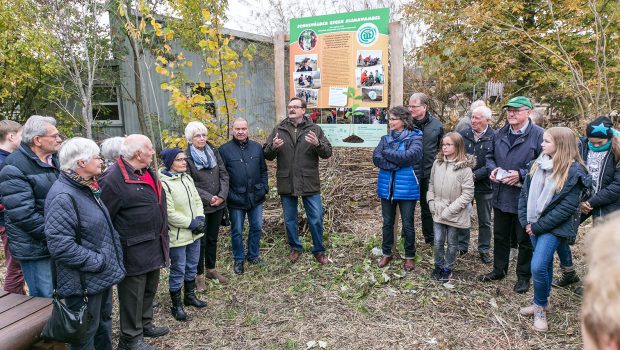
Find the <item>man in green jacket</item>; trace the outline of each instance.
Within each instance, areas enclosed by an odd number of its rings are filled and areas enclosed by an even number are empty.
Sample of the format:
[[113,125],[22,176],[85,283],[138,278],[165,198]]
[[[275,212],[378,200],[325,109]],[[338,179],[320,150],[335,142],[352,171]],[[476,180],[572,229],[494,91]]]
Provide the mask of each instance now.
[[293,264],[298,260],[303,249],[298,234],[297,205],[301,195],[313,241],[312,251],[316,260],[321,264],[328,264],[323,243],[323,210],[321,202],[319,172],[319,157],[327,160],[332,154],[332,147],[320,127],[304,115],[306,110],[306,102],[294,96],[288,103],[288,117],[275,127],[263,147],[264,156],[268,160],[273,160],[277,158],[277,186],[281,199],[288,242],[291,248],[289,259]]

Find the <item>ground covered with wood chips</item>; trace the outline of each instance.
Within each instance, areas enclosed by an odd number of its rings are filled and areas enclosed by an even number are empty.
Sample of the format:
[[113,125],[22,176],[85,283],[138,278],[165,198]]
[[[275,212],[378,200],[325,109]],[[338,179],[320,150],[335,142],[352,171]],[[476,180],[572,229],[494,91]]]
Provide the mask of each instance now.
[[[218,249],[218,268],[232,280],[226,285],[210,282],[207,290],[199,295],[210,304],[204,309],[185,308],[191,319],[187,322],[176,322],[169,312],[170,303],[167,286],[167,269],[163,270],[155,312],[156,324],[170,326],[171,332],[166,336],[148,341],[158,349],[308,349],[441,349],[581,349],[579,314],[581,299],[570,290],[553,288],[552,295],[553,312],[548,314],[550,332],[538,333],[531,329],[532,319],[519,315],[518,309],[532,302],[532,289],[525,295],[515,294],[511,289],[516,281],[513,261],[508,277],[502,281],[489,283],[477,282],[476,277],[491,270],[491,266],[482,264],[475,249],[477,234],[475,217],[469,254],[457,258],[453,282],[443,285],[429,278],[433,267],[432,247],[425,244],[420,232],[419,214],[415,216],[418,260],[414,271],[406,274],[402,268],[402,261],[396,259],[384,269],[377,268],[378,257],[371,250],[381,245],[381,219],[380,204],[375,194],[377,170],[373,167],[371,150],[336,149],[333,158],[320,162],[325,211],[325,243],[332,265],[318,266],[310,253],[311,239],[306,227],[305,218],[300,214],[305,252],[296,264],[290,264],[286,258],[289,250],[285,240],[282,215],[277,194],[273,188],[265,205],[261,257],[264,263],[260,266],[246,265],[246,273],[240,276],[233,275],[228,228],[222,228]],[[574,252],[574,260],[580,276],[584,275],[583,246],[586,228],[581,231]],[[118,312],[115,304],[114,317],[114,342],[118,337]],[[270,185],[275,188],[275,164],[270,164]],[[3,279],[5,267],[3,258],[0,268]],[[556,277],[560,275],[556,259]],[[398,246],[402,254],[402,241]]]

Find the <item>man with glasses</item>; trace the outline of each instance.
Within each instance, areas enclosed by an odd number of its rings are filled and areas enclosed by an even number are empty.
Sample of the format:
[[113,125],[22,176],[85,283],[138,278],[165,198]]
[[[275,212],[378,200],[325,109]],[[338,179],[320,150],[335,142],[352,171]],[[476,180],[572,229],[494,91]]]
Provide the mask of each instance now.
[[514,287],[515,293],[526,293],[529,289],[531,274],[530,266],[533,250],[530,238],[519,223],[517,211],[521,185],[526,175],[529,171],[528,164],[537,158],[541,152],[541,144],[543,139],[544,129],[534,124],[530,118],[533,106],[529,99],[520,95],[512,99],[503,107],[507,113],[507,124],[497,131],[492,146],[492,150],[488,153],[486,165],[493,183],[494,235],[494,270],[480,277],[480,281],[502,280],[508,272],[511,237],[511,233],[516,233],[518,252],[516,271],[517,275],[517,282]]
[[11,255],[20,262],[22,272],[31,296],[42,297],[52,297],[51,260],[47,245],[44,229],[44,203],[50,188],[59,176],[59,164],[57,153],[63,141],[56,127],[56,122],[54,118],[34,115],[27,120],[22,130],[22,141],[20,147],[7,157],[0,173],[0,194],[6,210],[5,219]]
[[432,114],[429,110],[430,100],[426,94],[422,93],[415,93],[410,96],[408,108],[413,118],[415,126],[423,132],[423,158],[421,163],[414,164],[414,171],[418,179],[420,186],[420,197],[422,232],[426,243],[432,245],[434,241],[433,224],[432,214],[427,201],[427,194],[429,187],[429,181],[433,164],[437,156],[444,133],[444,129],[442,123],[436,118]]
[[277,158],[277,187],[283,209],[287,238],[290,248],[289,260],[294,264],[299,258],[303,248],[298,233],[298,225],[297,212],[298,198],[301,196],[308,220],[308,225],[312,236],[313,244],[312,252],[316,260],[322,265],[328,263],[323,244],[323,211],[320,192],[319,167],[319,157],[327,160],[332,154],[332,147],[320,127],[304,115],[306,110],[306,102],[294,96],[288,103],[288,117],[275,127],[263,147],[264,156],[268,160],[273,160]]

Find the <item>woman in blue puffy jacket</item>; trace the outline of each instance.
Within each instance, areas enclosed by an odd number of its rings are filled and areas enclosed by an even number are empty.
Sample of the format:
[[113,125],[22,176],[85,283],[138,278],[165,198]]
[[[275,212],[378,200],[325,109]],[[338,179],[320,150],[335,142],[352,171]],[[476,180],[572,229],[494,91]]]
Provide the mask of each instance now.
[[414,164],[419,163],[423,157],[422,144],[422,132],[414,126],[410,112],[403,105],[389,109],[389,133],[381,138],[380,142],[373,152],[373,162],[379,169],[377,193],[381,201],[383,224],[382,230],[383,236],[382,251],[383,255],[379,262],[379,267],[385,267],[392,259],[392,249],[394,242],[393,227],[397,205],[400,209],[404,237],[405,259],[403,267],[407,271],[413,270],[415,253],[414,210],[417,201],[420,197],[420,186],[414,170]]

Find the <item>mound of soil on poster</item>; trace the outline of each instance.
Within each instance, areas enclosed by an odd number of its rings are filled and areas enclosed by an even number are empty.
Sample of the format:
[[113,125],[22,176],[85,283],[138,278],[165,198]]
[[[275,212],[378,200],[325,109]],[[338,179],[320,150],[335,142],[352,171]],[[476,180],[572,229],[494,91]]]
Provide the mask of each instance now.
[[352,143],[362,143],[365,141],[362,138],[354,134],[351,135],[347,137],[342,140],[343,142]]

